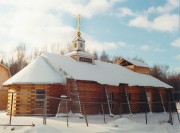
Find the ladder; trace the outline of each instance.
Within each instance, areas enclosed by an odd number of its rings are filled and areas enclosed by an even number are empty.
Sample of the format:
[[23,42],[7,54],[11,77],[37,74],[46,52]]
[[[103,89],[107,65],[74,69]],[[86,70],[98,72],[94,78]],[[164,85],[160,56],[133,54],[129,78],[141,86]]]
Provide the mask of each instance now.
[[147,101],[149,108],[150,113],[152,113],[151,105],[150,96],[148,96],[148,93],[145,89],[145,96],[146,94]]
[[105,90],[107,102],[109,111],[109,114],[112,118],[114,116],[111,111],[110,102],[109,95],[108,94],[107,87],[105,87]]
[[125,89],[126,98],[129,110],[129,113],[132,114],[130,104],[129,97],[127,92],[125,88],[124,91]]
[[67,95],[72,95],[70,97],[72,101],[71,108],[72,108],[72,112],[76,115],[75,116],[82,118],[83,117],[82,112],[81,104],[80,99],[80,97],[77,84],[76,80],[74,78],[70,79],[72,80],[73,90],[68,92],[71,93]]
[[61,99],[59,103],[58,108],[56,115],[56,117],[66,117],[67,116],[68,108],[66,108],[67,106],[66,107],[67,102],[66,104],[67,101],[64,99],[65,100]]
[[[67,110],[69,114],[69,111],[73,113],[76,117],[83,118],[81,105],[79,92],[78,89],[77,83],[75,79],[74,78],[70,78],[72,79],[69,79],[70,80],[71,84],[67,84],[69,83],[67,82],[66,82],[67,88],[66,86],[67,94],[66,98],[70,98],[68,99],[64,99],[61,97],[62,98],[59,103],[57,112],[56,116],[67,116]],[[66,81],[68,81],[68,79],[67,79]],[[67,106],[68,104],[68,108]]]
[[163,109],[165,113],[166,111],[166,109],[165,108],[163,99],[161,93],[159,91],[161,101],[162,103]]

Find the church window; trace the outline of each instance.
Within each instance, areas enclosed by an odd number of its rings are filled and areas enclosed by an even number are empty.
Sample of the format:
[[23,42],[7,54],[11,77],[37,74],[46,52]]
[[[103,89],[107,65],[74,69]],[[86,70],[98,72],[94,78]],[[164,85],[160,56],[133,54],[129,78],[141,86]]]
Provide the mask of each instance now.
[[79,61],[84,62],[92,63],[92,59],[89,58],[79,57]]

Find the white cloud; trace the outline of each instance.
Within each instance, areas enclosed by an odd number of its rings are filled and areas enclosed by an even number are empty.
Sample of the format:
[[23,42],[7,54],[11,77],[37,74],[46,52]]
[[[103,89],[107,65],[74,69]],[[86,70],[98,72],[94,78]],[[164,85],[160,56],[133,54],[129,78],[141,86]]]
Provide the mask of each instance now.
[[129,8],[125,7],[121,7],[123,8],[120,8],[118,15],[123,17],[126,16],[136,16],[135,12],[134,14],[133,11]]
[[178,15],[174,15],[167,14],[160,16],[154,19],[154,21],[152,23],[152,29],[154,29],[160,31],[166,31],[170,32],[177,31],[178,29],[178,25],[179,27],[178,23],[179,19]]
[[175,47],[180,48],[180,38],[178,38],[172,42],[171,45]]
[[[58,0],[31,0],[27,1],[21,0],[4,0],[0,1],[0,5],[4,8],[5,13],[0,11],[0,39],[4,37],[6,38],[6,41],[1,42],[1,48],[6,51],[8,51],[13,48],[20,43],[23,42],[27,45],[28,49],[39,48],[43,47],[44,44],[48,46],[54,43],[58,43],[62,44],[62,49],[68,43],[70,43],[76,35],[76,29],[63,23],[62,13],[68,13],[75,16],[80,13],[83,17],[90,18],[100,13],[105,12],[113,6],[117,2],[121,2],[125,0],[116,1],[118,0],[103,0],[99,1],[93,0],[86,0],[88,1],[80,0],[75,1],[73,0],[67,0],[66,2]],[[86,33],[82,33],[82,35],[85,39],[87,43],[87,49],[96,49],[99,51],[112,49],[117,48],[117,44],[113,42],[100,42],[96,40],[90,36],[86,35]]]
[[147,16],[139,16],[131,20],[129,23],[130,26],[141,28],[149,30],[155,30],[165,32],[174,32],[178,30],[178,19],[179,21],[178,15],[172,14],[166,14],[159,16],[154,19],[155,20],[150,21]]
[[157,52],[165,52],[167,50],[160,48],[155,48],[154,51]]
[[176,55],[176,59],[179,59],[180,61],[180,54],[178,55]]
[[120,47],[122,48],[123,47],[129,46],[124,42],[102,42],[98,41],[91,37],[87,35],[85,35],[83,36],[86,41],[86,46],[88,50],[93,51],[102,52],[103,50],[107,51],[116,49]]
[[138,48],[140,48],[140,50],[145,51],[160,52],[165,52],[166,50],[162,48],[157,47],[159,46],[154,46],[151,44],[144,44],[146,45],[142,45]]
[[154,14],[161,13],[168,13],[177,8],[178,8],[179,4],[179,0],[167,0],[167,3],[163,6],[159,6],[157,7],[153,6],[148,8],[146,12],[149,13],[156,13]]
[[65,12],[74,15],[76,15],[80,13],[83,17],[90,18],[95,15],[100,13],[105,12],[112,7],[115,3],[119,2],[123,2],[125,0],[65,0],[67,1],[53,0],[34,0],[28,1],[28,2],[23,0],[19,0],[16,4],[18,7],[23,8],[31,8],[40,10],[47,11],[47,9],[51,9],[56,11],[57,12]]
[[129,45],[124,42],[117,42],[117,45],[122,48],[123,47],[129,47],[131,45]]
[[144,51],[149,51],[151,49],[149,45],[143,45],[139,48]]
[[130,26],[138,27],[141,28],[150,29],[150,23],[147,18],[146,16],[140,16],[138,17],[134,18],[136,19],[132,19],[129,23]]

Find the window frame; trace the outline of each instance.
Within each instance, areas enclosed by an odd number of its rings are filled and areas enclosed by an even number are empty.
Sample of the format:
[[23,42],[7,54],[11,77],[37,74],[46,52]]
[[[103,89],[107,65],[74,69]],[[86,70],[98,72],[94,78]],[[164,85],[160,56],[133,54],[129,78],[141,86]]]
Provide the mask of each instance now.
[[[42,109],[44,106],[44,98],[46,93],[44,89],[36,89],[36,97],[35,104],[36,102],[35,106],[36,104],[36,109]],[[38,91],[39,91],[39,92],[38,93]]]
[[79,57],[79,61],[83,62],[92,63],[92,59],[91,58]]

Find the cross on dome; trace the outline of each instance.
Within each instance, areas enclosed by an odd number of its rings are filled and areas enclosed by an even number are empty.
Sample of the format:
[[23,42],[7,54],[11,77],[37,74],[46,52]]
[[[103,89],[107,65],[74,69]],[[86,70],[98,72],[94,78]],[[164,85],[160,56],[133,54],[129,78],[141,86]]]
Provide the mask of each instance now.
[[80,36],[81,35],[80,28],[80,19],[81,15],[79,14],[77,17],[78,22],[77,29],[78,30],[77,35]]

